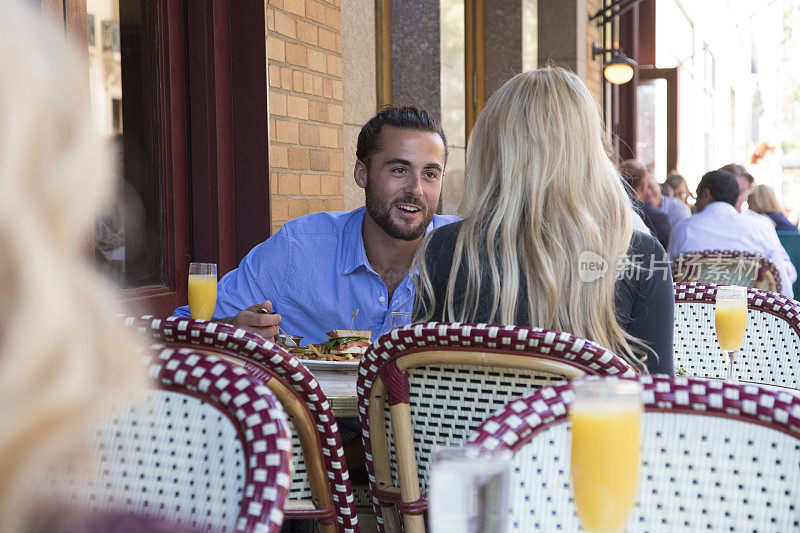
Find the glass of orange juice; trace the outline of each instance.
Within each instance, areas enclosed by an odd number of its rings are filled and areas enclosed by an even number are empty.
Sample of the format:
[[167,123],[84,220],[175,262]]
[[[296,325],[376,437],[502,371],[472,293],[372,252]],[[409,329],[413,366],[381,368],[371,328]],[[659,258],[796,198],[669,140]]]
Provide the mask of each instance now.
[[727,370],[726,380],[734,380],[733,369],[735,358],[741,346],[746,332],[747,316],[747,291],[745,287],[733,286],[718,286],[716,294],[715,329],[719,345],[725,354]]
[[217,292],[217,265],[212,263],[198,263],[192,262],[189,267],[188,288],[189,307],[192,318],[206,320],[211,320],[215,308]]
[[574,400],[569,408],[569,416],[572,423],[571,474],[574,499],[583,531],[591,532],[623,532],[634,503],[640,468],[640,442],[641,414],[643,410],[641,397],[642,387],[638,382],[627,380],[591,380],[574,382]]

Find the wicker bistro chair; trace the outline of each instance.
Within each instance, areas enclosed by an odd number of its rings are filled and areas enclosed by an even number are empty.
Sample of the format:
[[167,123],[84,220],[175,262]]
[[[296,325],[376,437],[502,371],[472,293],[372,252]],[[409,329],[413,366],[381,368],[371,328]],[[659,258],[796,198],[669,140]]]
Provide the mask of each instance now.
[[400,510],[406,531],[423,531],[429,459],[433,446],[459,444],[495,410],[534,389],[567,379],[592,374],[634,376],[634,370],[618,356],[586,340],[564,333],[532,328],[431,322],[398,328],[382,336],[371,346],[359,365],[357,387],[360,414],[367,466],[379,529],[397,530],[395,506]]
[[[744,341],[735,363],[736,376],[741,380],[796,388],[800,388],[800,303],[774,292],[748,288],[748,322]],[[691,375],[702,377],[725,378],[724,356],[718,344],[715,331],[715,307],[716,285],[701,283],[675,283],[674,365],[682,367]]]
[[699,282],[735,285],[762,289],[781,293],[781,278],[778,269],[767,257],[746,252],[721,250],[710,250],[697,252],[683,253],[674,259],[672,263],[673,281],[678,282]]
[[329,402],[313,375],[293,356],[271,341],[246,331],[224,324],[186,318],[169,317],[164,319],[145,316],[139,318],[128,317],[124,323],[157,341],[171,347],[188,347],[223,357],[243,368],[252,375],[261,379],[276,396],[289,417],[289,424],[294,450],[292,484],[285,511],[285,519],[316,519],[324,532],[358,533],[359,529],[354,499],[338,428]]
[[54,485],[53,492],[68,501],[71,506],[96,512],[120,511],[151,515],[201,530],[212,531],[279,532],[283,519],[283,508],[289,492],[292,447],[286,416],[272,393],[244,370],[221,359],[187,349],[162,348],[149,358],[149,374],[156,388],[144,391],[113,411],[97,426],[92,438],[93,462],[100,467],[90,472],[56,471],[48,481]]
[[[787,392],[777,392],[755,385],[680,377],[640,376],[637,380],[643,384],[642,461],[636,506],[629,519],[626,531],[797,531],[800,522],[800,398]],[[469,441],[479,447],[478,454],[509,448],[514,454],[513,461],[509,516],[510,530],[579,531],[579,523],[570,489],[570,441],[567,409],[572,399],[571,383],[540,390],[514,402],[482,424]]]

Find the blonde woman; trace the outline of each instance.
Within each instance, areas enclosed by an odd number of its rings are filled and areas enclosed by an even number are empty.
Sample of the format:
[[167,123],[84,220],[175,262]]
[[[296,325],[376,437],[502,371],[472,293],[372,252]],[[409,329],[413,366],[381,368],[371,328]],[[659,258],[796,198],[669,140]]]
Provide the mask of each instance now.
[[[672,374],[673,298],[672,279],[663,248],[651,235],[632,231],[633,210],[620,176],[604,149],[598,108],[583,82],[576,75],[559,68],[546,68],[517,75],[504,84],[488,101],[471,134],[467,154],[466,176],[460,212],[464,220],[433,231],[425,251],[418,253],[420,276],[414,321],[429,319],[534,326],[570,332],[612,349],[641,371]],[[625,257],[633,264],[617,282],[616,267]]]
[[782,209],[772,188],[763,184],[755,186],[747,199],[750,209],[762,215],[769,217],[775,226],[776,231],[790,231],[797,232],[798,228],[790,222],[784,214]]
[[667,176],[665,183],[672,188],[674,198],[678,199],[688,206],[691,206],[688,201],[693,198],[694,198],[689,189],[685,179],[681,174],[674,172]]
[[0,531],[13,533],[21,531],[52,530],[43,519],[58,503],[42,501],[42,475],[47,466],[82,460],[90,424],[115,401],[145,379],[136,342],[115,316],[119,311],[110,305],[114,295],[87,263],[85,246],[90,236],[95,212],[109,197],[112,185],[106,150],[92,128],[85,63],[65,45],[64,32],[43,22],[38,11],[18,0],[0,1],[0,168],[0,384]]

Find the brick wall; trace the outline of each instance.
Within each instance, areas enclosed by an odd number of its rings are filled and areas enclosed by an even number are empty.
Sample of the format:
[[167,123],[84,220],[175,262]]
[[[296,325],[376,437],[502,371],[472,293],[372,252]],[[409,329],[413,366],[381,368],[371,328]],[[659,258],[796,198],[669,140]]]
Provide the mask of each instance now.
[[340,0],[267,0],[267,37],[269,92],[270,160],[270,184],[273,233],[287,221],[311,212],[343,209],[343,99]]

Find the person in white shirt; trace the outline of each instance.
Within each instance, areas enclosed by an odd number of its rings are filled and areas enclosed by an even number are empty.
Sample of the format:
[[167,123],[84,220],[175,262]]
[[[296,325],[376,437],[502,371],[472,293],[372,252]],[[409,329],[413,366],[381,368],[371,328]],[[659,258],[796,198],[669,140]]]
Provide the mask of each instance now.
[[682,253],[709,250],[726,250],[747,252],[764,256],[774,263],[780,274],[782,294],[793,298],[791,280],[783,256],[784,251],[774,230],[763,224],[754,223],[753,218],[738,212],[735,206],[740,193],[735,175],[725,170],[715,170],[704,175],[697,188],[696,214],[673,227],[668,252],[673,259]]

